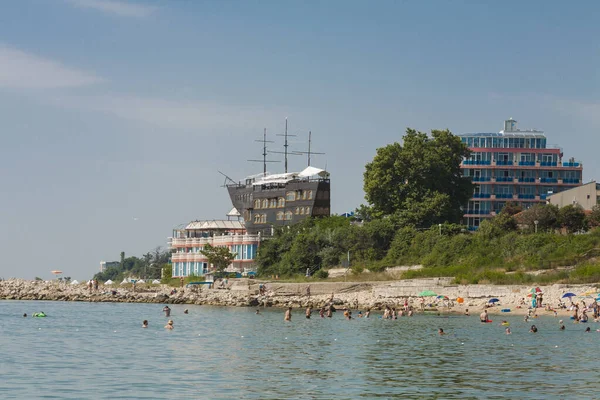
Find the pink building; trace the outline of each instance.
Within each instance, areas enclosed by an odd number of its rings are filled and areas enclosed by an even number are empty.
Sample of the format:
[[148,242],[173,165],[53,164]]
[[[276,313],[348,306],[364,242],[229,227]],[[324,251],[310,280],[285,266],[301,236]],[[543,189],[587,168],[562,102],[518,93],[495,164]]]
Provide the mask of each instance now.
[[212,272],[215,268],[208,263],[207,259],[201,252],[207,243],[215,247],[226,246],[235,255],[235,259],[226,271],[243,273],[257,270],[254,263],[261,238],[260,234],[248,235],[243,222],[236,220],[208,220],[190,222],[184,229],[173,229],[173,237],[169,238],[169,247],[174,251],[172,257],[173,277],[183,277],[192,275],[201,276]]

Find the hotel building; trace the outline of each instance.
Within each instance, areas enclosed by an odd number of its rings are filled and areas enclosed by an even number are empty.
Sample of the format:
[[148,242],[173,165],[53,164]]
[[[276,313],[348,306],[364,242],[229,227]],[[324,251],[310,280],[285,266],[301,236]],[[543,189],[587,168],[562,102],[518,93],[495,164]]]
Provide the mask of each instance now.
[[583,165],[571,158],[563,162],[563,153],[561,148],[547,144],[547,139],[543,131],[517,129],[517,121],[511,119],[504,121],[504,129],[497,133],[474,133],[459,135],[463,143],[467,144],[472,152],[470,157],[462,162],[461,169],[464,176],[471,177],[476,186],[473,194],[464,211],[464,223],[472,230],[477,229],[481,221],[492,217],[501,211],[507,202],[516,202],[526,209],[537,203],[546,203],[547,196],[581,185]]
[[[201,252],[207,244],[216,247],[225,246],[235,255],[235,259],[226,270],[230,272],[241,272],[256,271],[254,262],[261,239],[261,234],[248,235],[242,221],[236,220],[213,220],[211,221],[193,221],[182,229],[173,229],[173,236],[168,240],[169,247],[173,252],[171,256],[173,277],[184,277],[192,275],[201,276],[211,273],[215,269],[209,263],[207,258]],[[238,215],[237,210],[233,209],[227,216]]]

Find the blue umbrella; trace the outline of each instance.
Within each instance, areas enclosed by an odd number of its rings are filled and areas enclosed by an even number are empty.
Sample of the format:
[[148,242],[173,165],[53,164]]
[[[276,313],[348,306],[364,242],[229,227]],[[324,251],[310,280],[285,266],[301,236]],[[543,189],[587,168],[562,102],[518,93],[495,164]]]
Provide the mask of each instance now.
[[499,302],[499,299],[497,298],[493,298],[491,299],[487,302],[492,303]]
[[562,298],[566,298],[575,297],[576,295],[576,294],[569,292],[570,293],[565,293],[562,297]]

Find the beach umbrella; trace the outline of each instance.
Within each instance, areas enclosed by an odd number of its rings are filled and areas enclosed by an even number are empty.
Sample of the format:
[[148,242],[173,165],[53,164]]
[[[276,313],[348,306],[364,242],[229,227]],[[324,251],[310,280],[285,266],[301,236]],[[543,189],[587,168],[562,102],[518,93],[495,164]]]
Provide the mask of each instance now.
[[493,298],[491,299],[487,302],[492,303],[499,302],[499,299],[497,298]]
[[141,279],[136,282],[138,283],[144,283],[146,282],[142,279]]
[[156,279],[152,281],[152,284],[160,284],[161,283],[160,280],[158,280]]
[[543,291],[538,287],[534,287],[536,288],[532,288],[530,291],[530,293],[540,293]]
[[114,283],[113,281],[109,279],[110,280],[107,280],[104,284],[106,285],[110,285]]
[[447,296],[439,295],[438,294],[437,299],[440,299],[449,300],[449,297]]
[[568,298],[575,297],[576,295],[576,294],[569,292],[570,293],[566,293],[561,297],[564,298]]
[[71,285],[75,285],[80,283],[76,280],[72,280],[74,281],[71,281]]
[[426,290],[421,292],[416,296],[423,297],[429,297],[436,296],[438,295],[434,292],[430,290]]

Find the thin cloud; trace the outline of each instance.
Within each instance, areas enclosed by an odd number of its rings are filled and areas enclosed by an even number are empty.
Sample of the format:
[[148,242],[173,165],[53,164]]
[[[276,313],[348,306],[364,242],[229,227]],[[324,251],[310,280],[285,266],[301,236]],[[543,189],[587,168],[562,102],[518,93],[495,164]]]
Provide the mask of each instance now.
[[157,8],[157,7],[145,5],[129,3],[128,2],[111,0],[64,0],[78,8],[88,8],[122,17],[131,17],[142,18],[147,17],[153,13]]
[[0,88],[23,89],[39,89],[62,88],[78,87],[92,85],[101,82],[101,78],[95,75],[65,66],[55,61],[47,59],[16,49],[0,44]]
[[114,95],[76,95],[52,96],[45,99],[52,104],[64,108],[105,113],[120,118],[159,127],[186,130],[233,128],[245,128],[249,130],[262,129],[264,122],[280,119],[286,114],[286,110],[278,107],[273,108],[239,105],[228,105],[195,101],[185,101],[118,94]]

